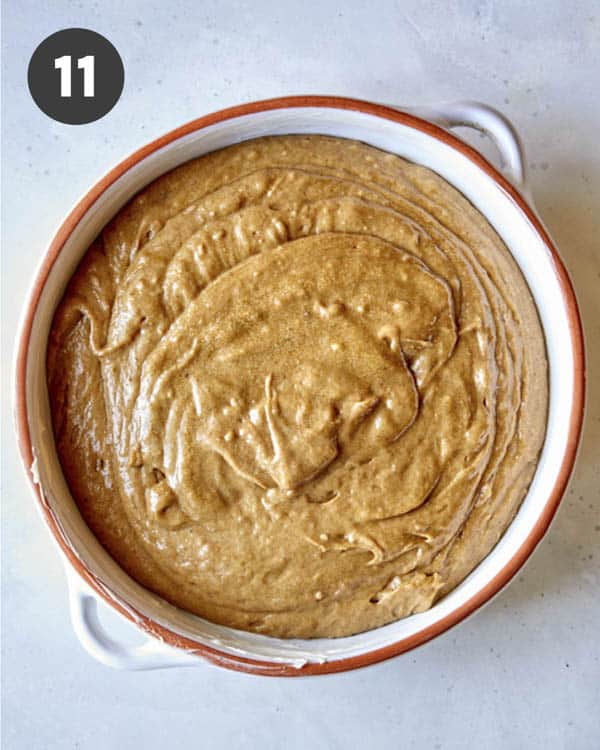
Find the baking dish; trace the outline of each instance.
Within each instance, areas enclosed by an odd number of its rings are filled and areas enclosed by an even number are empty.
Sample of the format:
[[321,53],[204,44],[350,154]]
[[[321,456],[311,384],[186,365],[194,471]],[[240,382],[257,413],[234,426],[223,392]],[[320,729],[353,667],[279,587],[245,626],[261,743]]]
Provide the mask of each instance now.
[[[83,646],[96,658],[112,667],[138,669],[199,665],[206,661],[238,670],[267,675],[310,675],[354,669],[408,651],[447,630],[483,605],[513,578],[545,533],[558,506],[573,466],[583,417],[584,375],[583,337],[576,298],[566,270],[530,201],[520,140],[509,122],[493,109],[470,101],[409,110],[338,97],[300,96],[261,101],[224,110],[195,120],[145,146],[112,170],[88,192],[62,224],[49,247],[34,282],[24,313],[17,351],[16,376],[16,423],[21,455],[44,518],[66,562],[73,627]],[[45,350],[53,312],[80,258],[99,231],[135,193],[163,173],[192,158],[239,141],[267,134],[319,133],[357,139],[433,169],[465,195],[489,220],[512,252],[531,288],[545,333],[550,373],[550,399],[547,434],[534,479],[518,514],[495,548],[456,589],[427,611],[374,630],[340,639],[282,640],[215,625],[174,607],[131,580],[104,550],[83,521],[68,490],[57,459],[52,435],[45,375]],[[131,647],[110,637],[99,621],[96,609],[99,598],[133,623],[146,635],[143,644]],[[502,156],[500,170],[448,130],[457,126],[471,126],[491,136]]]

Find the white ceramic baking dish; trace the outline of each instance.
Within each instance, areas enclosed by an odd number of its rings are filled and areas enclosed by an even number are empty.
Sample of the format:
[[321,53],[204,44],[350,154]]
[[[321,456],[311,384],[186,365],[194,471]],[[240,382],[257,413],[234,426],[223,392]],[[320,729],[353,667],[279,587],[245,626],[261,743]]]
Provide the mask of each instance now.
[[[305,96],[257,102],[218,112],[190,123],[149,144],[113,169],[87,193],[61,226],[50,245],[36,277],[24,313],[17,355],[16,384],[16,421],[21,454],[45,520],[65,559],[74,629],[83,646],[98,660],[114,667],[136,669],[199,665],[207,661],[238,670],[270,675],[320,674],[357,668],[404,652],[438,635],[474,612],[508,583],[542,538],[559,504],[574,463],[583,414],[584,384],[583,340],[578,309],[571,283],[557,252],[531,204],[520,142],[509,122],[493,109],[471,101],[407,110],[343,98]],[[101,546],[84,523],[69,492],[56,456],[49,413],[45,368],[46,344],[53,313],[79,260],[98,232],[133,195],[161,174],[194,157],[258,135],[291,133],[319,133],[357,139],[431,168],[460,190],[490,221],[513,254],[529,284],[538,307],[546,339],[550,376],[550,399],[547,434],[534,480],[516,517],[493,551],[458,587],[428,611],[356,636],[334,639],[284,640],[243,632],[216,625],[173,607],[129,578]],[[145,643],[132,648],[111,638],[99,622],[95,609],[100,598],[145,633]],[[493,139],[503,159],[499,170],[448,130],[463,125],[479,129]]]

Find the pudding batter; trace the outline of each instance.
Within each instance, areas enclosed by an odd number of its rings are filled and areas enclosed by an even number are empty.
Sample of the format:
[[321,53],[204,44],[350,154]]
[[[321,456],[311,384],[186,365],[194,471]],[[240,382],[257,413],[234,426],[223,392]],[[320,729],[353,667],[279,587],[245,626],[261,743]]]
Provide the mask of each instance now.
[[545,432],[548,387],[544,341],[532,295],[511,255],[484,217],[458,192],[432,171],[361,143],[321,135],[259,138],[191,161],[153,182],[120,211],[89,249],[69,285],[53,322],[48,355],[48,384],[58,456],[82,516],[108,551],[133,578],[175,605],[224,625],[282,637],[341,636],[363,631],[428,608],[461,581],[487,555],[511,521],[531,481]]

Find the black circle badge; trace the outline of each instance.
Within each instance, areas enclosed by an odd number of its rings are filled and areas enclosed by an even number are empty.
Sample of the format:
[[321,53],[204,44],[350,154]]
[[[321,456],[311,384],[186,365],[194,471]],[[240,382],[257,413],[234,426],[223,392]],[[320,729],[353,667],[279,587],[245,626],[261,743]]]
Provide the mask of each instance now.
[[31,95],[38,107],[47,115],[57,121],[68,124],[85,124],[100,119],[112,109],[120,97],[124,83],[124,67],[119,53],[109,40],[94,31],[80,28],[71,28],[59,31],[46,38],[36,49],[30,61],[28,71],[28,84]]

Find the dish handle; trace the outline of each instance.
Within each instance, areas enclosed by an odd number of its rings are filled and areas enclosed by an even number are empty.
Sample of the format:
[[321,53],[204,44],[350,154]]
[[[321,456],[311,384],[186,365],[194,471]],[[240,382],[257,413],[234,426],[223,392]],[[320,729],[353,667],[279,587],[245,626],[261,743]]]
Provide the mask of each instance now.
[[69,592],[69,608],[74,631],[83,648],[96,660],[112,668],[124,670],[150,670],[175,667],[202,665],[202,660],[197,656],[166,645],[154,637],[145,634],[145,641],[137,646],[120,643],[110,636],[100,621],[97,610],[98,600],[76,573],[70,569],[70,565],[65,565]]
[[530,197],[527,181],[526,168],[523,148],[519,135],[507,117],[489,105],[474,101],[458,101],[407,108],[395,107],[447,129],[459,127],[469,127],[475,129],[489,137],[497,148],[500,155],[500,168],[507,178],[520,190]]

